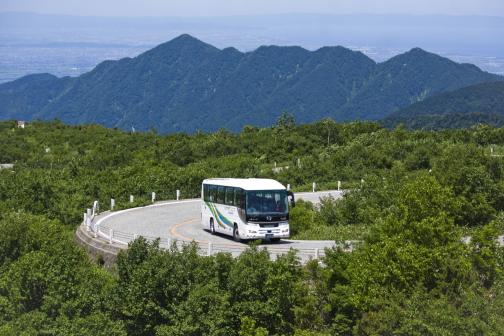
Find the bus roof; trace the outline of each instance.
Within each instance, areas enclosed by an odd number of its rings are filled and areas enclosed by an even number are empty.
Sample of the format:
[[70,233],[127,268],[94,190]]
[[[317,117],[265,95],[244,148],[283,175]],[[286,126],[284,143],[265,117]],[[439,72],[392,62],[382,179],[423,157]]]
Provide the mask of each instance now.
[[248,178],[215,178],[211,179],[205,179],[202,184],[208,184],[224,186],[241,188],[245,190],[284,190],[287,188],[277,181],[272,179]]

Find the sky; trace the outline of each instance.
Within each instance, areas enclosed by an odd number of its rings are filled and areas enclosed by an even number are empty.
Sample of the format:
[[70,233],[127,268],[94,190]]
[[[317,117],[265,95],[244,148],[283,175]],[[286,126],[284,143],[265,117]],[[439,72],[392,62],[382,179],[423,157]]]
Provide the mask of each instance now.
[[15,11],[27,11],[37,13],[94,16],[222,16],[245,15],[259,15],[297,13],[356,14],[404,14],[427,15],[435,14],[454,15],[477,15],[504,16],[504,0],[181,0],[70,0],[0,0],[0,12]]

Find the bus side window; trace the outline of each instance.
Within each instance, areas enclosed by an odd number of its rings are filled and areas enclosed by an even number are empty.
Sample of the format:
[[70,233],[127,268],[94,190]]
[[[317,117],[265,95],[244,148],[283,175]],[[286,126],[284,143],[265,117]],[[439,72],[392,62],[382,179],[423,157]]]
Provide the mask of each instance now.
[[226,190],[226,195],[225,204],[228,205],[233,206],[235,205],[234,200],[234,189],[236,188],[231,187],[227,187]]
[[204,201],[209,201],[209,186],[205,184],[204,186],[203,184],[203,197]]
[[217,199],[217,203],[224,204],[225,196],[225,187],[221,186],[218,186]]
[[235,205],[241,209],[244,209],[245,207],[245,199],[244,201],[245,195],[243,189],[235,188]]
[[216,198],[217,187],[213,185],[210,185],[209,188],[209,201],[211,202],[215,202]]

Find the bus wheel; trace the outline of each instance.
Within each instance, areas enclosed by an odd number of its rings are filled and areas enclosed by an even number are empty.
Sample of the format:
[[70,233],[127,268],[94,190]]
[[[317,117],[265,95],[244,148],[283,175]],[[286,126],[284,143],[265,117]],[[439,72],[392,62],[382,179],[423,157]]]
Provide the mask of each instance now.
[[213,218],[211,218],[210,221],[210,231],[212,235],[215,235],[216,231],[215,230]]
[[241,240],[239,234],[238,228],[236,224],[234,225],[233,234],[233,238],[235,241],[240,242]]

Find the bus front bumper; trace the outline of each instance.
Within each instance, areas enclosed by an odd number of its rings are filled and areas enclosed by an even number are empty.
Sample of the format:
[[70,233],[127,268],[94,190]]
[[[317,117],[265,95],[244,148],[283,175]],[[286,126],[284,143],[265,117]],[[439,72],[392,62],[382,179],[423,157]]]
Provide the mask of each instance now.
[[265,229],[261,228],[257,229],[255,228],[251,229],[247,229],[244,235],[246,239],[266,239],[264,240],[273,239],[279,239],[283,238],[285,239],[290,237],[290,230],[288,226],[286,227],[280,227],[272,229]]

